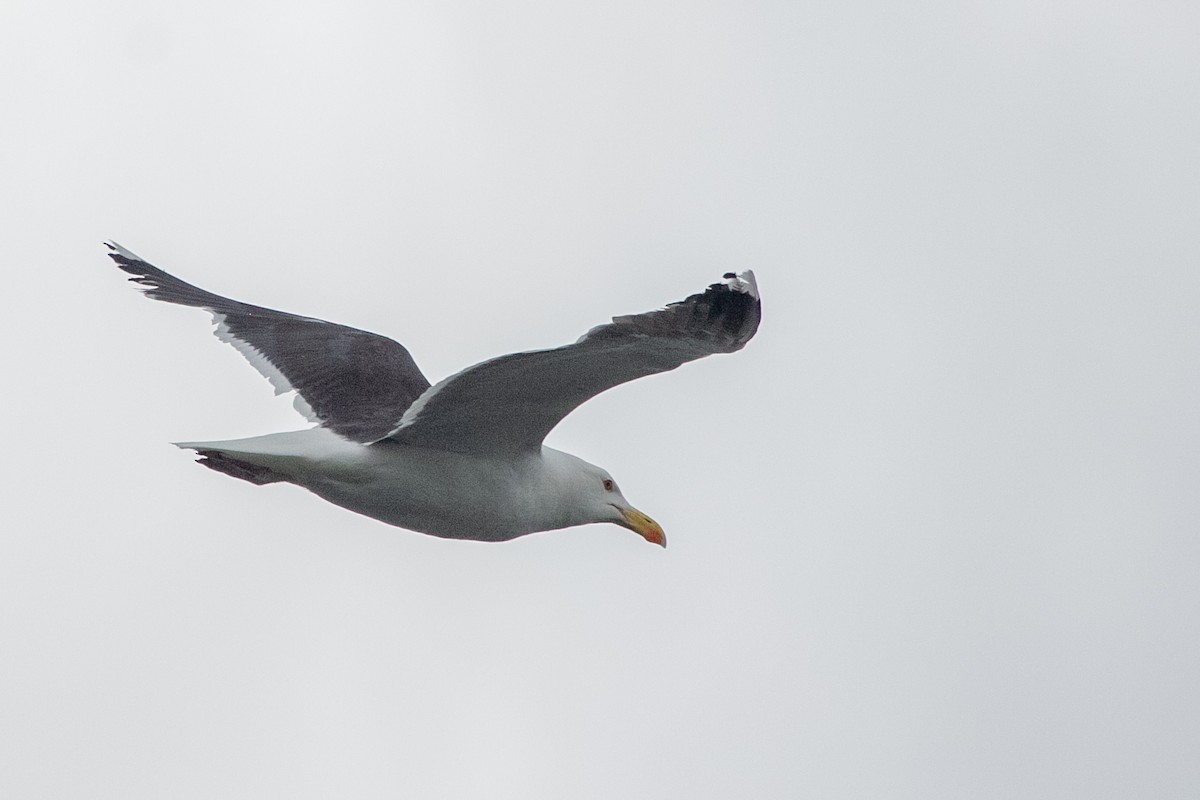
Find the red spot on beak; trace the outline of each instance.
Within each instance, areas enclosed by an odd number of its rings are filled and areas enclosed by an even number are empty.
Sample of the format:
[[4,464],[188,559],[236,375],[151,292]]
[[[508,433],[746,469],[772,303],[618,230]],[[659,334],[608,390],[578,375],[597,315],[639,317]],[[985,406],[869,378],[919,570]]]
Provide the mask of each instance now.
[[659,524],[643,513],[634,509],[619,509],[628,527],[640,535],[647,541],[665,548],[666,544],[665,532]]

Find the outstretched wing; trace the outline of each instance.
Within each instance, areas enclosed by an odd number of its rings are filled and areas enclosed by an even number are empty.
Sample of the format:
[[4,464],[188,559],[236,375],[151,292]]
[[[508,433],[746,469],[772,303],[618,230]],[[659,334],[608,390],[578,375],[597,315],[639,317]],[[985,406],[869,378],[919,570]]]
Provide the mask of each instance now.
[[277,394],[297,390],[297,408],[312,420],[349,439],[366,443],[386,436],[413,401],[431,386],[404,347],[389,338],[349,327],[238,302],[202,290],[168,274],[115,243],[107,243],[109,255],[152,299],[205,309],[213,314],[218,338],[232,345],[274,385]]
[[712,354],[739,351],[756,332],[762,311],[753,272],[747,271],[739,275],[727,274],[725,283],[714,284],[704,291],[657,311],[614,318],[611,323],[595,327],[573,344],[553,349],[511,354],[477,364],[436,384],[413,403],[389,437],[403,444],[467,453],[511,453],[539,449],[545,436],[573,409],[606,389],[641,377],[674,369],[682,364]]

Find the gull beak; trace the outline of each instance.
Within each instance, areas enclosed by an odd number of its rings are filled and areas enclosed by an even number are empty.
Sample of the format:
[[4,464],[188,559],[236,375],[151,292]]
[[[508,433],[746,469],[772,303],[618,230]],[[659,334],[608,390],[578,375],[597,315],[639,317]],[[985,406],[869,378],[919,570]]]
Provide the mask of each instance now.
[[665,548],[666,544],[665,533],[660,525],[642,512],[631,508],[618,508],[624,520],[624,525],[639,534],[647,541]]

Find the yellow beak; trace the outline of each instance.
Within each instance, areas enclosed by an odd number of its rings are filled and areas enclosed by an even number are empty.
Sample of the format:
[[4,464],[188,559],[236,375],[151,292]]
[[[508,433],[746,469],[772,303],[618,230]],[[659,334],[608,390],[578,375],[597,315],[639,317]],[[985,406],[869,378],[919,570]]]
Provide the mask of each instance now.
[[643,513],[635,509],[623,509],[619,510],[629,528],[639,534],[647,541],[665,548],[666,544],[665,533],[659,524]]

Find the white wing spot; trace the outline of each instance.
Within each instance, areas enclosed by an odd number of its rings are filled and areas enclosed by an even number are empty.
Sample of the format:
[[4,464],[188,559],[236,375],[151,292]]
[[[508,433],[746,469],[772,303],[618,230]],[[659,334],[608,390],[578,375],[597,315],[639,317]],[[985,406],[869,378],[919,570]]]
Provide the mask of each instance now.
[[755,299],[759,299],[758,289],[753,271],[747,270],[726,280],[727,284],[731,290],[741,293],[748,294]]

